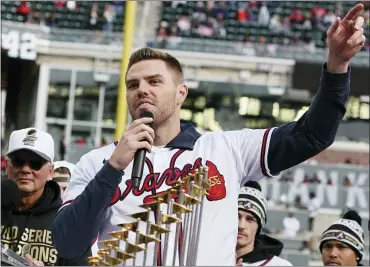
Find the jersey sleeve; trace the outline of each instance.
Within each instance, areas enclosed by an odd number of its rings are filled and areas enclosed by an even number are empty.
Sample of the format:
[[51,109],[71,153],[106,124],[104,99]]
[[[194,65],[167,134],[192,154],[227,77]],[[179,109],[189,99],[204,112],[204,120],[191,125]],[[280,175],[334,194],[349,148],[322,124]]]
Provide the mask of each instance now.
[[243,184],[249,180],[258,180],[264,177],[270,177],[274,176],[270,172],[267,160],[270,141],[272,133],[275,128],[271,128],[267,129],[246,129],[235,131],[224,132],[226,141],[229,145],[232,153],[235,157],[237,168],[241,171],[241,175],[239,178],[242,184]]
[[75,169],[71,175],[70,181],[63,196],[63,203],[60,210],[66,206],[72,203],[74,199],[82,193],[90,181],[94,178],[96,174],[94,165],[88,154],[82,156],[80,160],[76,165]]

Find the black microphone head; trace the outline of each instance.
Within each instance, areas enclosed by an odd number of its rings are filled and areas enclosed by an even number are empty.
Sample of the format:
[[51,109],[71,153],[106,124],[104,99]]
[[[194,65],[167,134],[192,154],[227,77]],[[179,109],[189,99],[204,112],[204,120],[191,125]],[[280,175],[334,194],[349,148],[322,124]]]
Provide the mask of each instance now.
[[19,205],[21,201],[21,196],[20,191],[15,181],[14,181],[10,179],[5,179],[1,181],[1,196],[2,206],[10,207]]
[[154,119],[154,116],[152,112],[148,111],[145,111],[141,113],[140,118],[150,118]]
[[[145,111],[141,113],[140,118],[150,118],[154,119],[154,116],[152,112],[148,111]],[[153,127],[153,123],[154,122],[148,124],[152,129]]]

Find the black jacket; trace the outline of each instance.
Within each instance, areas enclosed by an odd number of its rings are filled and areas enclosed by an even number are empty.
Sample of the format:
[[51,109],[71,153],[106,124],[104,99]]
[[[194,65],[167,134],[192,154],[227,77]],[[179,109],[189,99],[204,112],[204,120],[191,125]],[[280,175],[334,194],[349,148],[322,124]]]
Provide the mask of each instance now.
[[29,253],[34,259],[42,261],[46,266],[57,265],[87,265],[87,255],[86,253],[82,259],[65,261],[59,257],[52,240],[52,224],[58,210],[62,204],[59,185],[54,181],[48,181],[45,186],[44,193],[32,208],[20,211],[11,205],[5,206],[2,203],[1,211],[2,215],[1,220],[1,231],[2,243],[20,255],[22,255],[22,249],[25,244],[30,244],[31,248]]
[[275,256],[279,256],[281,253],[283,249],[283,243],[278,240],[273,238],[266,235],[261,234],[256,238],[253,251],[242,256],[243,262],[248,263],[253,263],[271,258]]

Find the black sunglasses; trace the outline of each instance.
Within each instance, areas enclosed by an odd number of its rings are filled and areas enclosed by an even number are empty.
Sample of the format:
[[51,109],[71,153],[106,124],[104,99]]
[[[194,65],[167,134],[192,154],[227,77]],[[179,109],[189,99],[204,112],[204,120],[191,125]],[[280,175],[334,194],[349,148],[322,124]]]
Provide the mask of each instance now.
[[16,168],[22,168],[27,162],[29,166],[32,170],[33,170],[37,171],[41,169],[47,162],[46,160],[26,160],[19,158],[10,158],[10,161],[12,165]]

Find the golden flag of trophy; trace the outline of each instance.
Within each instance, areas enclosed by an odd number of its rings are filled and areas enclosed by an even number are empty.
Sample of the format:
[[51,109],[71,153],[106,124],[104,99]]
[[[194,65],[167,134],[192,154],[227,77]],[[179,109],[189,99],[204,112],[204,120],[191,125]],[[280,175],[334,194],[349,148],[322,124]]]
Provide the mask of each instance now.
[[[204,199],[210,186],[208,179],[208,167],[199,167],[194,174],[189,174],[178,181],[169,189],[162,193],[155,195],[152,202],[141,205],[143,212],[127,215],[133,219],[133,222],[118,224],[120,230],[108,233],[113,239],[99,241],[99,244],[104,245],[103,249],[98,250],[98,256],[90,257],[88,259],[90,266],[116,266],[114,265],[126,266],[126,261],[131,260],[130,266],[143,266],[148,265],[148,260],[154,266],[174,265],[187,266],[195,266],[198,249]],[[175,238],[169,247],[169,238],[172,228],[176,229],[174,233]],[[154,253],[148,255],[148,248],[149,244],[154,244]],[[139,224],[145,224],[144,231],[140,230]],[[168,258],[169,250],[173,250],[170,261]],[[155,214],[153,221],[149,218]],[[164,212],[162,206],[167,206]],[[141,257],[136,256],[141,253]]]

